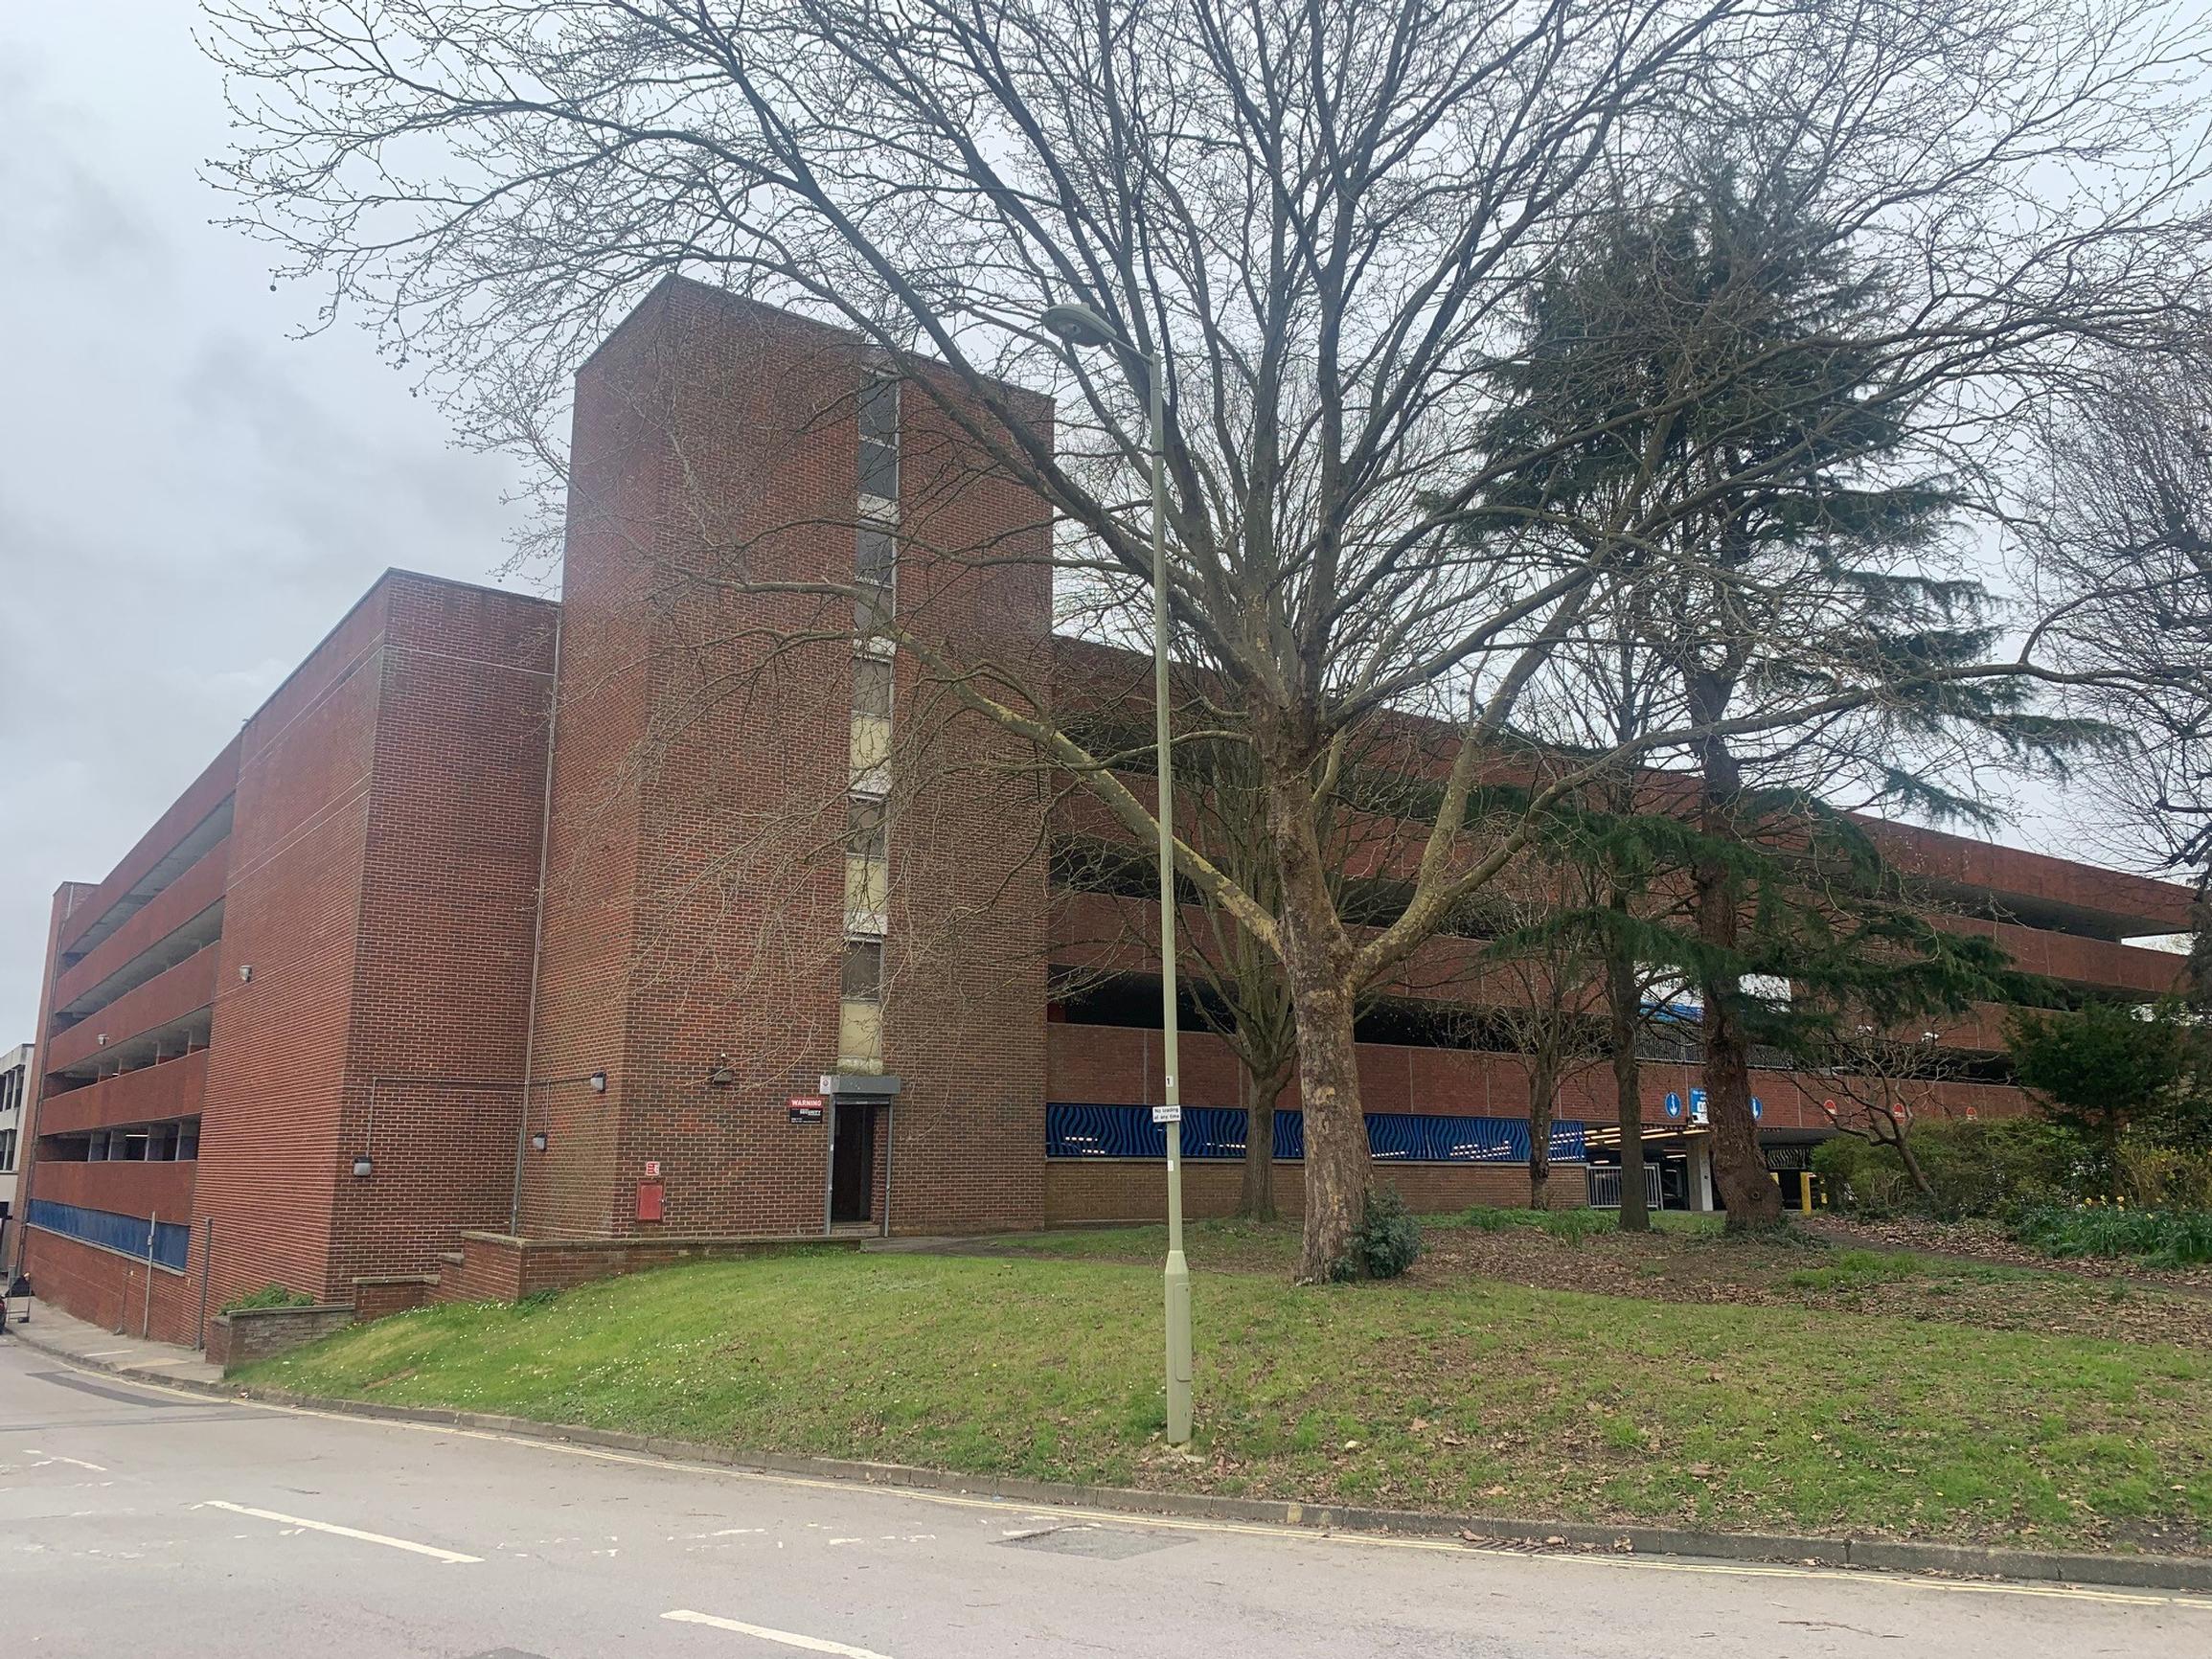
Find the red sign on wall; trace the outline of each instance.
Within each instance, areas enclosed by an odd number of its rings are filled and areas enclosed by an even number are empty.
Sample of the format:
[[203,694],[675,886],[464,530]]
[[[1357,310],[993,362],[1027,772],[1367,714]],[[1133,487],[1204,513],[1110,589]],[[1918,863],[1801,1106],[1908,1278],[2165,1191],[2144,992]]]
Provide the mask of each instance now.
[[807,1124],[823,1122],[825,1115],[825,1102],[821,1096],[795,1096],[787,1100],[788,1121],[793,1124]]

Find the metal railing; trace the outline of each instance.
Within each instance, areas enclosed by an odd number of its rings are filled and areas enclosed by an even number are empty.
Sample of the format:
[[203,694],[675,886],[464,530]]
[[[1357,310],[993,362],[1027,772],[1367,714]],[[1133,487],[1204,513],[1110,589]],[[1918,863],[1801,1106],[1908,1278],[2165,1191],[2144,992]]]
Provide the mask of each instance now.
[[[1622,1201],[1622,1170],[1617,1167],[1592,1167],[1587,1170],[1588,1186],[1588,1203],[1591,1208],[1619,1209]],[[1662,1207],[1661,1170],[1655,1164],[1647,1164],[1644,1170],[1647,1207],[1654,1211]]]

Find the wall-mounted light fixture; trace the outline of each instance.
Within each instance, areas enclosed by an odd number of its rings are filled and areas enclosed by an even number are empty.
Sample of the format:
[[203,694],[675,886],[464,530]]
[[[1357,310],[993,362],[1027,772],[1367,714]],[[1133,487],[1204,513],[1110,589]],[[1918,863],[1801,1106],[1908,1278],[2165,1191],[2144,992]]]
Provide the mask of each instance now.
[[737,1082],[737,1074],[725,1052],[717,1056],[715,1062],[707,1076],[707,1082],[713,1086],[728,1086]]
[[238,976],[240,982],[250,982],[254,971],[253,965],[249,963],[241,963],[238,969]]
[[365,1153],[354,1157],[352,1166],[352,1173],[356,1178],[367,1178],[373,1173],[374,1164],[372,1158]]
[[607,1087],[607,1074],[603,1070],[591,1073],[587,1080],[593,1092],[599,1094],[605,1094]]
[[541,1131],[531,1135],[530,1144],[534,1151],[543,1152],[547,1149],[548,1140],[547,1134]]

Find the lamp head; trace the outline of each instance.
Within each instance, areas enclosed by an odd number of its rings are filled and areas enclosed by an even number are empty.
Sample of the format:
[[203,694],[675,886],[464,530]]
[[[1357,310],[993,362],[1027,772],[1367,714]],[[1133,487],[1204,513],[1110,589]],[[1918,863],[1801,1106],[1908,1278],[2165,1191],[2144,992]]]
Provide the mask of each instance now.
[[1055,304],[1040,313],[1039,322],[1049,331],[1072,347],[1124,348],[1128,343],[1118,331],[1096,311],[1081,304]]

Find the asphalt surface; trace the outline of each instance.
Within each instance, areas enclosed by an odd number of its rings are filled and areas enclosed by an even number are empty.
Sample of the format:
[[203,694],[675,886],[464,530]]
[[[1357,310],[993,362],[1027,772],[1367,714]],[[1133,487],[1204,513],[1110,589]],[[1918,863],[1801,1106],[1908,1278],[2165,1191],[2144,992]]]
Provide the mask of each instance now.
[[1313,1535],[1266,1527],[1131,1518],[747,1474],[458,1430],[372,1421],[194,1397],[86,1373],[7,1339],[0,1342],[0,1655],[515,1659],[663,1655],[680,1659],[774,1659],[806,1652],[867,1659],[1105,1655],[1351,1659],[1362,1655],[1589,1659],[1612,1655],[2093,1655],[2212,1656],[2212,1600],[2132,1591],[1962,1584],[1784,1567],[1489,1553],[1443,1541]]

